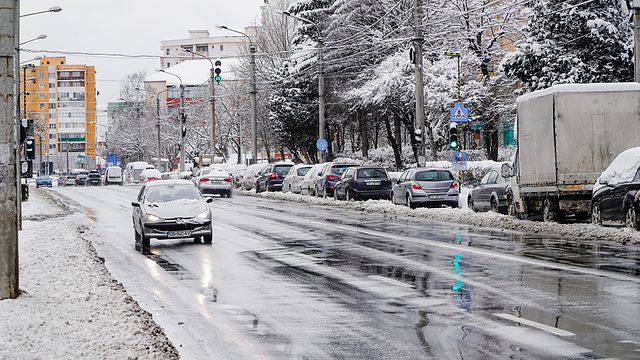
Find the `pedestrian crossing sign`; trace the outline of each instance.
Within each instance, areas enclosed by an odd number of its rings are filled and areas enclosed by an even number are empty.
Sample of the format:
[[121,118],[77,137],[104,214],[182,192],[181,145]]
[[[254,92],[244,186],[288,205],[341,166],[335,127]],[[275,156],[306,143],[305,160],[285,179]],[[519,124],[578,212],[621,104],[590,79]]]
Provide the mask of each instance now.
[[468,103],[451,103],[450,108],[450,122],[459,123],[465,123],[469,122],[469,107]]

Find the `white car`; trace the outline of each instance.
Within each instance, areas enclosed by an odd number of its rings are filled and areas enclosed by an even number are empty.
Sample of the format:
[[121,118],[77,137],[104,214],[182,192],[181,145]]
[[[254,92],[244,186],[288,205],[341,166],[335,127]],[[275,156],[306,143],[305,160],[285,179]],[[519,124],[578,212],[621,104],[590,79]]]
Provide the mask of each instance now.
[[303,179],[306,174],[313,168],[313,165],[301,164],[293,166],[287,174],[283,182],[282,192],[287,192],[300,193]]
[[254,164],[249,166],[245,172],[241,184],[241,188],[244,190],[252,190],[255,186],[256,181],[258,177],[258,173],[265,167],[269,164],[263,164]]
[[161,180],[162,176],[162,175],[159,170],[153,169],[144,169],[140,174],[138,179],[140,183],[145,184],[149,182],[154,181]]
[[105,186],[106,185],[115,184],[122,185],[124,180],[123,177],[123,172],[121,168],[117,166],[111,166],[106,169],[103,181]]
[[205,174],[201,174],[198,178],[196,185],[200,191],[205,196],[218,194],[222,197],[226,197],[231,198],[233,194],[233,177],[226,171],[218,169],[213,169]]
[[316,164],[306,173],[301,182],[301,186],[300,193],[306,195],[316,196],[316,183],[319,177],[319,173],[321,170],[327,163],[321,164]]

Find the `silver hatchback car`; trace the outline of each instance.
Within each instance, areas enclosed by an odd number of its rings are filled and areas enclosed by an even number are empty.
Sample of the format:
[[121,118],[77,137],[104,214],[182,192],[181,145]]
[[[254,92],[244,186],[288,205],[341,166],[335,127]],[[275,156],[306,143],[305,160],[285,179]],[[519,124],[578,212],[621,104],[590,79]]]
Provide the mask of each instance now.
[[226,171],[214,168],[207,173],[201,173],[197,180],[196,185],[204,197],[218,194],[222,197],[232,198],[234,186],[232,176]]
[[406,171],[397,179],[397,184],[393,186],[391,196],[393,204],[403,204],[408,206],[412,209],[421,206],[427,206],[440,207],[444,205],[457,208],[459,199],[460,190],[460,186],[450,171],[446,169],[428,168],[419,168]]

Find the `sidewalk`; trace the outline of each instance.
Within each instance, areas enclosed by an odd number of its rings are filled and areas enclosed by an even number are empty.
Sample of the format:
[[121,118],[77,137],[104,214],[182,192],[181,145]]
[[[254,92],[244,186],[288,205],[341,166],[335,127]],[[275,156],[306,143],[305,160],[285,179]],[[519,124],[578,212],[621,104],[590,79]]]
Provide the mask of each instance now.
[[96,230],[85,215],[70,212],[39,191],[32,189],[31,199],[23,208],[23,229],[20,233],[20,288],[22,292],[18,299],[0,301],[0,359],[178,359],[178,353],[148,312],[143,310],[125,291],[120,283],[113,279],[88,240]]

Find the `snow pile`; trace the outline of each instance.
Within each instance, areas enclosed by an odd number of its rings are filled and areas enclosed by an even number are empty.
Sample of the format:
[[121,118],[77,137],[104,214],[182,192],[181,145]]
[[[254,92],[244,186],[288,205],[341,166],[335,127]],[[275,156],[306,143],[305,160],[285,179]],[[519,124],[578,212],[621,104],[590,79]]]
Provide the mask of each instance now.
[[[304,203],[319,206],[338,207],[343,209],[375,213],[381,213],[396,216],[406,216],[422,218],[434,221],[463,224],[487,228],[494,228],[518,231],[524,233],[539,233],[581,241],[613,241],[624,244],[640,244],[640,232],[630,229],[610,228],[587,224],[564,224],[537,222],[526,220],[521,220],[508,216],[490,212],[486,213],[476,213],[466,207],[466,200],[461,198],[460,208],[455,209],[447,208],[421,208],[412,210],[405,206],[393,205],[390,201],[382,200],[354,201],[347,202],[343,201],[336,201],[332,198],[325,199],[290,193],[270,192],[256,194],[254,191],[246,191],[238,189],[236,193],[241,195]],[[468,189],[463,188],[463,192],[468,193]]]
[[[21,296],[15,300],[0,300],[0,359],[178,359],[178,353],[162,331],[154,322],[150,314],[144,311],[124,290],[121,284],[112,278],[88,241],[94,230],[84,215],[73,214],[63,218],[41,221],[24,221],[20,237],[20,280]],[[25,206],[25,213],[41,217],[55,213],[56,209],[48,209],[49,203],[37,194]]]
[[624,182],[629,182],[633,180],[640,166],[640,147],[636,147],[625,151],[618,155],[607,169],[602,173],[594,187],[594,192],[606,185],[612,186]]

